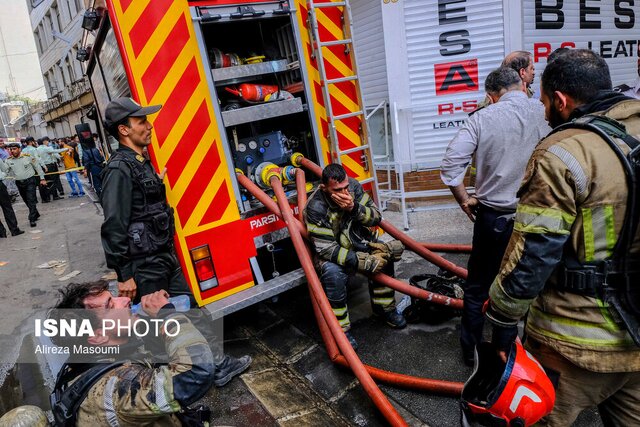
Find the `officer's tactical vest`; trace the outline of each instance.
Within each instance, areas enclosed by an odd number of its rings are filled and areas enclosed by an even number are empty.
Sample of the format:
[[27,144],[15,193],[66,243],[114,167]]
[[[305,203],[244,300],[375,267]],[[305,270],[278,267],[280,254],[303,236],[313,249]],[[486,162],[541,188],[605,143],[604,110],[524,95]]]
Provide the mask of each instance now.
[[110,162],[121,161],[127,164],[132,172],[133,182],[141,189],[144,199],[143,214],[131,216],[128,230],[129,242],[129,255],[133,258],[142,258],[166,250],[171,244],[174,232],[173,209],[167,204],[164,183],[156,177],[150,177],[146,174],[142,164],[116,151]]
[[[630,252],[640,220],[640,142],[626,132],[624,124],[605,116],[587,115],[554,129],[553,133],[570,128],[576,128],[591,131],[604,139],[620,160],[624,169],[628,187],[627,206],[622,227],[611,257],[601,262],[584,264],[580,263],[569,243],[567,244],[563,263],[559,268],[557,287],[562,290],[582,295],[598,297],[608,304],[613,315],[624,323],[635,343],[640,346],[640,256],[631,257]],[[622,141],[631,149],[626,155],[616,141]]]

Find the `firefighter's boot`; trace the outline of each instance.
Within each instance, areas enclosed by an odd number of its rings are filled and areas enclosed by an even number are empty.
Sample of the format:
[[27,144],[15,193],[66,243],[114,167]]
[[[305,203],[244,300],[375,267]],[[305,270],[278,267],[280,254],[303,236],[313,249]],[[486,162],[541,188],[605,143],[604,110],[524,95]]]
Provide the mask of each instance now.
[[394,309],[380,314],[374,313],[375,314],[384,320],[387,325],[394,329],[402,329],[406,327],[407,323],[405,317]]
[[395,300],[395,293],[393,289],[383,286],[378,285],[370,281],[369,284],[369,290],[371,298],[372,309],[375,316],[381,318],[389,327],[396,329],[401,329],[407,326],[406,320],[402,314],[397,312]]
[[349,331],[346,331],[345,334],[350,344],[353,348],[354,352],[358,350],[358,346],[357,342],[353,336]]
[[236,376],[245,371],[250,365],[252,361],[251,357],[247,355],[237,358],[227,355],[225,355],[222,361],[216,365],[214,376],[214,385],[218,387],[222,387],[232,380]]
[[358,347],[357,341],[356,341],[349,331],[350,329],[350,322],[348,308],[345,302],[343,301],[338,302],[330,301],[330,303],[333,312],[337,319],[349,342],[355,351],[357,351]]

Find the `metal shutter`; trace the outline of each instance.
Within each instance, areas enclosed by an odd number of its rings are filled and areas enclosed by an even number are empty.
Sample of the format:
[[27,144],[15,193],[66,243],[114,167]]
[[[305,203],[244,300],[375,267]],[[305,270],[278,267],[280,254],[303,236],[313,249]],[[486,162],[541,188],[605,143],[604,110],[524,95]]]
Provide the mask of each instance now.
[[387,69],[382,22],[381,0],[350,0],[353,23],[353,27],[356,55],[359,68],[360,80],[365,106],[374,107],[383,100],[388,100]]
[[[463,109],[462,103],[483,100],[485,95],[483,87],[486,76],[501,63],[504,53],[503,0],[467,1],[448,1],[445,7],[448,11],[464,8],[463,12],[447,14],[448,19],[461,21],[440,25],[438,0],[404,0],[404,13],[410,93],[410,105],[403,108],[411,118],[412,126],[410,133],[413,146],[410,154],[412,163],[419,168],[438,168],[448,144],[468,115]],[[436,93],[435,67],[439,64],[477,60],[477,80],[478,86],[476,90],[456,93]],[[439,39],[442,33],[458,30],[468,30],[471,46],[469,52],[450,56],[442,56]],[[438,104],[454,104],[454,113],[438,114]]]

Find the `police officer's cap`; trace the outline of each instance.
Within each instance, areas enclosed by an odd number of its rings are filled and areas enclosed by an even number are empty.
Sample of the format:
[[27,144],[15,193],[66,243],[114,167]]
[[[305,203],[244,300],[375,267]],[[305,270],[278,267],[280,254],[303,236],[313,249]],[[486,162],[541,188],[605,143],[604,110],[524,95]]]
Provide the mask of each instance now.
[[5,145],[6,148],[20,148],[21,146],[22,145],[18,142],[6,142]]
[[111,126],[116,123],[128,117],[139,117],[144,116],[158,112],[163,105],[154,105],[143,107],[131,98],[127,97],[122,98],[119,98],[112,101],[107,105],[105,113],[105,123],[107,127]]

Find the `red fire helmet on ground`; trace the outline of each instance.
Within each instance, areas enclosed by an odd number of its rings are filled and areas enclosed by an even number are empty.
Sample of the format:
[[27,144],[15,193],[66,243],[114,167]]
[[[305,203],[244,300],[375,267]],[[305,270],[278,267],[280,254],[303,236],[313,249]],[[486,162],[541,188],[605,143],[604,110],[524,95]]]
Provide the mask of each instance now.
[[552,411],[555,400],[555,389],[539,362],[523,348],[519,342],[513,342],[506,363],[501,360],[495,347],[490,343],[483,343],[477,346],[474,372],[465,384],[462,394],[462,426],[468,426],[525,427],[533,424]]

